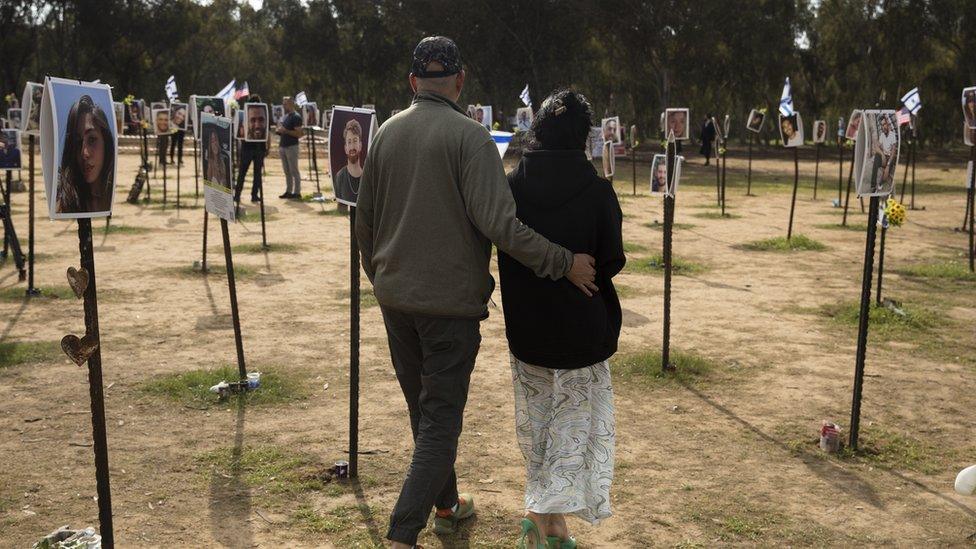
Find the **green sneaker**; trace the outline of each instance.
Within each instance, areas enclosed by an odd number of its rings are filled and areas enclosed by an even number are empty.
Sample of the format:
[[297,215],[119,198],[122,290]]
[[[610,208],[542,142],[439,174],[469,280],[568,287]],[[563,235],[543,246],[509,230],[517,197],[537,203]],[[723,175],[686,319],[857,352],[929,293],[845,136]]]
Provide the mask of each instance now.
[[473,498],[470,494],[459,494],[458,501],[458,510],[455,512],[450,509],[436,511],[434,521],[434,533],[440,535],[454,534],[460,521],[473,516],[475,512],[475,506]]

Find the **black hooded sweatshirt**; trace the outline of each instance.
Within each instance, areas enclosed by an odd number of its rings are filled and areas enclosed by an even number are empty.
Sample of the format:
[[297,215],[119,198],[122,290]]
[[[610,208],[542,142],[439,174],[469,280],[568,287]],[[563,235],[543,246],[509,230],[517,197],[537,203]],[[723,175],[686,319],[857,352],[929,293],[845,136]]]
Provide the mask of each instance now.
[[622,239],[622,213],[611,183],[600,177],[582,150],[538,150],[527,152],[508,179],[516,203],[518,219],[548,239],[576,253],[587,253],[596,259],[596,284],[600,290],[590,298],[565,278],[554,280],[536,277],[532,271],[501,251],[498,256],[506,331],[510,349],[517,359],[529,364],[556,369],[577,369],[598,363],[615,354],[621,325],[620,304],[611,279],[621,270],[625,263]]

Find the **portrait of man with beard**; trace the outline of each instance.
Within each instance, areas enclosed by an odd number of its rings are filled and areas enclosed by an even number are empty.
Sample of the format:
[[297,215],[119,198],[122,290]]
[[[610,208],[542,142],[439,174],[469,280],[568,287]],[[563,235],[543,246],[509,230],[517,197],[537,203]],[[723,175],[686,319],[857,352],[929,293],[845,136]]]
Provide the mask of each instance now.
[[245,140],[252,142],[263,142],[267,140],[268,130],[268,114],[267,105],[259,103],[249,103],[245,105],[246,119],[246,127]]
[[345,125],[342,133],[346,163],[335,175],[333,179],[333,184],[336,197],[340,202],[355,204],[359,189],[360,180],[363,170],[362,164],[363,138],[363,130],[361,124],[355,119],[350,119]]

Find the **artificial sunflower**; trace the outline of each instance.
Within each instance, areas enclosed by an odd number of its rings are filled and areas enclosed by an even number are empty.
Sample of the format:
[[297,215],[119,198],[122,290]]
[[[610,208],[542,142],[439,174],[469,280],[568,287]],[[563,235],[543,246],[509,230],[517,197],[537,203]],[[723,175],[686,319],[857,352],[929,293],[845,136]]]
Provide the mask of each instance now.
[[907,215],[904,205],[892,198],[888,198],[884,209],[884,213],[891,225],[896,226],[900,226],[905,222]]

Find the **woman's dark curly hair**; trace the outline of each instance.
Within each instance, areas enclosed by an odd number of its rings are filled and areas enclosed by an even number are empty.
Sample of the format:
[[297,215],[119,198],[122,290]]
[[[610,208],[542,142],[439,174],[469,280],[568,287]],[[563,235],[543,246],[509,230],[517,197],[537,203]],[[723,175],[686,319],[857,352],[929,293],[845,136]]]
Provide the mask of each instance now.
[[531,126],[532,138],[530,148],[538,150],[585,150],[592,123],[592,108],[585,96],[570,89],[560,89],[553,92],[544,100],[540,109],[536,112]]

